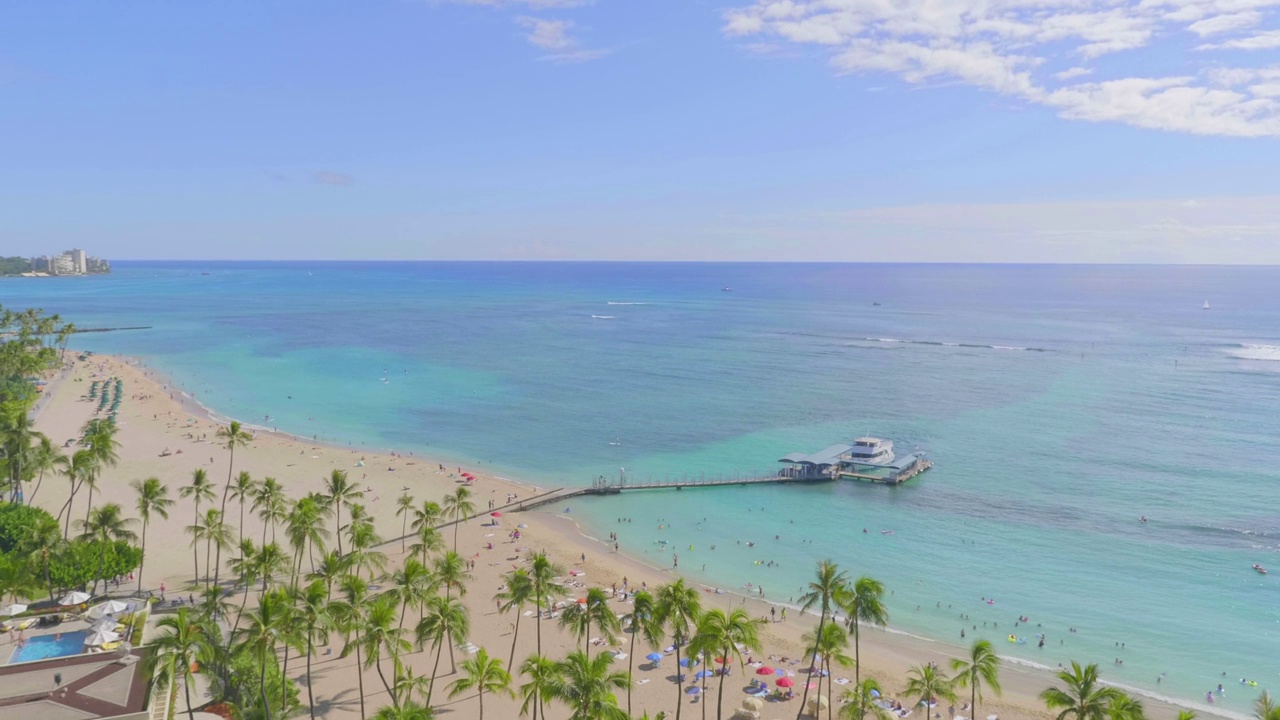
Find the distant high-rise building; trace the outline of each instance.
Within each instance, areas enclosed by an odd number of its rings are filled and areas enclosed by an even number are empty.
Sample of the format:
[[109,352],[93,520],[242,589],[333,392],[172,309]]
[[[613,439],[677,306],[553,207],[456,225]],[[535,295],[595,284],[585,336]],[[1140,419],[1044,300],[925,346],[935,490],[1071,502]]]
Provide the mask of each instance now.
[[70,275],[76,273],[75,265],[72,256],[68,253],[64,253],[53,256],[49,259],[49,273],[56,275]]

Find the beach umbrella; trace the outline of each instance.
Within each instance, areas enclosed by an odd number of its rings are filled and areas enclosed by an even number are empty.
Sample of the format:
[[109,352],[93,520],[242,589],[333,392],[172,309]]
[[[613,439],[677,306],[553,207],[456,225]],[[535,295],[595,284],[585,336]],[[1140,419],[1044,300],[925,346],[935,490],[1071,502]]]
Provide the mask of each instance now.
[[502,512],[495,511],[490,513],[490,516],[495,518],[499,518],[503,516]]
[[680,660],[679,664],[683,667],[689,667],[696,666],[699,662],[696,658],[692,658],[685,657]]
[[718,664],[731,664],[733,659],[727,659],[723,657],[716,657],[714,661]]
[[794,682],[791,678],[787,677],[782,677],[776,681],[776,685],[779,687],[789,688],[794,686]]
[[685,693],[691,695],[696,695],[702,692],[701,687],[695,686],[691,686],[685,689]]
[[811,697],[808,703],[809,708],[816,710],[825,709],[828,704],[827,697],[819,695],[812,698]]
[[120,634],[107,630],[100,630],[91,634],[83,643],[87,646],[94,647],[120,640]]
[[714,671],[708,670],[701,670],[694,675],[695,679],[702,679],[706,677],[712,677],[715,675]]
[[28,606],[20,603],[13,603],[0,608],[0,616],[8,616],[17,615],[26,611]]
[[59,600],[59,604],[64,606],[77,605],[87,602],[91,597],[89,594],[78,591],[74,591],[69,593]]
[[871,692],[871,696],[875,698],[880,698],[881,696],[880,692],[878,690],[872,689]]
[[783,668],[777,668],[774,672],[774,674],[780,677],[785,675],[787,671]]
[[118,621],[113,616],[106,616],[92,624],[89,631],[108,630],[113,630],[118,623]]
[[742,703],[742,708],[751,711],[758,711],[762,709],[764,704],[760,699],[752,697],[745,699]]
[[776,671],[772,667],[765,665],[757,668],[756,673],[758,675],[772,675]]
[[128,604],[117,600],[109,600],[91,608],[87,613],[90,618],[98,619],[108,615],[116,615],[127,611],[132,607]]
[[654,663],[656,663],[663,659],[664,656],[659,653],[655,652],[647,655],[646,659]]
[[811,690],[816,688],[816,683],[814,682],[810,682],[808,683],[807,684],[807,689]]

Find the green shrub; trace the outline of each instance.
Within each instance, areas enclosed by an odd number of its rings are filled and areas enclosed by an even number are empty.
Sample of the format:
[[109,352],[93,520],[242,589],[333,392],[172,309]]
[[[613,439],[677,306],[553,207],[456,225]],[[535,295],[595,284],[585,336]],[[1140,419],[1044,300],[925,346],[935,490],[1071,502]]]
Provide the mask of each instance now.
[[[105,559],[101,558],[102,544],[99,540],[75,539],[56,554],[50,563],[50,577],[54,586],[58,588],[83,588],[97,579],[120,576],[138,568],[142,557],[142,551],[124,541],[112,541],[107,543]],[[102,563],[101,576],[97,578],[100,559]]]
[[16,553],[21,554],[30,550],[30,539],[34,530],[44,518],[48,522],[57,522],[46,510],[35,507],[10,503],[0,504],[0,554]]

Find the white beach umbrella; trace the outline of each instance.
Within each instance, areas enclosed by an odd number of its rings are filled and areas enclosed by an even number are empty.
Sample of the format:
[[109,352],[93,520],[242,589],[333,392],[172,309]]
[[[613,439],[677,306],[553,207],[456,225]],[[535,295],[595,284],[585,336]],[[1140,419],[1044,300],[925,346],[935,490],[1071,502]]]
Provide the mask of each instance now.
[[120,640],[120,634],[107,630],[98,630],[85,639],[84,645],[91,647],[95,647]]
[[87,614],[90,618],[97,619],[101,618],[107,615],[114,615],[128,611],[131,606],[129,604],[116,600],[108,600],[90,609]]
[[69,593],[59,600],[59,604],[64,606],[77,605],[87,602],[91,597],[89,594],[78,591],[74,591]]
[[112,616],[106,616],[101,619],[96,621],[90,628],[90,632],[101,630],[113,630],[118,623],[118,621]]
[[0,616],[10,616],[19,614],[26,611],[28,606],[20,603],[13,603],[0,608]]

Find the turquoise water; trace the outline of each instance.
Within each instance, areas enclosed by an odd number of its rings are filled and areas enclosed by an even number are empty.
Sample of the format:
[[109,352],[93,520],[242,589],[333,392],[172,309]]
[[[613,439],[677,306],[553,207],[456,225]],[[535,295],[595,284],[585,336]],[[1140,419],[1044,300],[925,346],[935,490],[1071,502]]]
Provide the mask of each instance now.
[[30,637],[22,648],[15,650],[9,661],[10,664],[33,661],[80,654],[83,650],[88,633],[84,631],[65,632],[60,635],[49,635]]
[[[1011,656],[1052,667],[1069,659],[1098,662],[1106,679],[1193,701],[1222,681],[1228,694],[1214,707],[1244,712],[1257,692],[1239,687],[1241,676],[1280,691],[1280,488],[1280,268],[657,264],[121,263],[110,278],[0,281],[0,304],[44,306],[86,326],[150,325],[152,330],[78,336],[79,347],[144,356],[222,414],[344,443],[432,452],[545,483],[581,485],[624,468],[632,479],[773,470],[777,458],[870,432],[930,452],[936,468],[901,488],[844,483],[653,492],[574,503],[572,514],[595,535],[620,532],[624,548],[665,567],[678,548],[681,570],[724,588],[761,584],[771,599],[787,601],[824,556],[887,583],[894,628],[951,642],[987,636]],[[1005,642],[1010,632],[1030,638],[1026,645]],[[1272,567],[1273,575],[1256,575],[1252,563]],[[1024,614],[1033,627],[1012,626]]]

